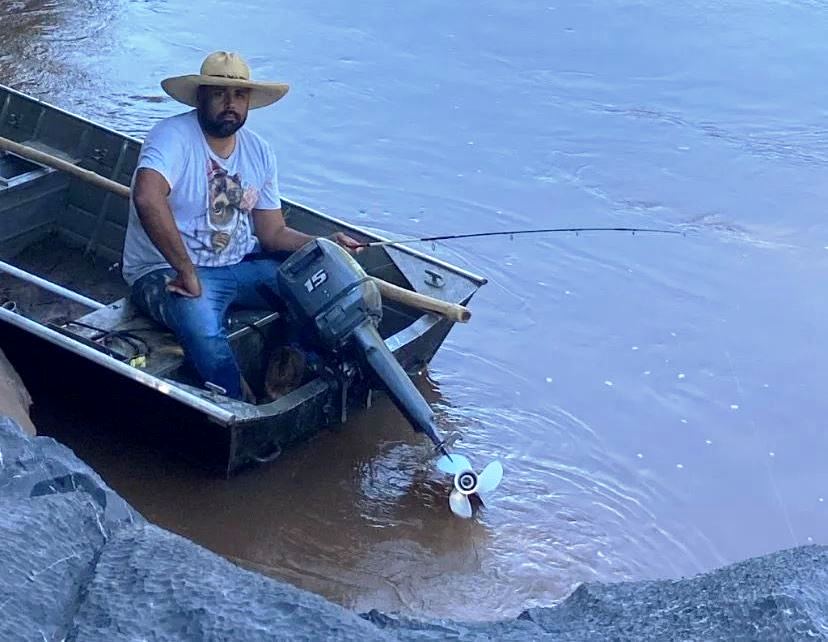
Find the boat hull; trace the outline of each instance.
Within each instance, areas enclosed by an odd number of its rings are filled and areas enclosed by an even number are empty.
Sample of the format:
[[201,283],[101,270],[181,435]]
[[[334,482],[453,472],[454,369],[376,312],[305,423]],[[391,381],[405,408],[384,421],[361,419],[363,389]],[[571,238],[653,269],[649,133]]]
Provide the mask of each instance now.
[[[369,404],[371,393],[356,364],[338,362],[277,400],[254,406],[190,384],[177,344],[166,328],[145,328],[150,321],[130,307],[125,284],[118,276],[128,213],[128,199],[77,179],[0,152],[0,258],[7,263],[0,280],[0,344],[35,394],[56,395],[79,400],[133,431],[154,436],[213,469],[229,474],[251,464],[274,460],[285,447],[310,437],[326,426],[341,424],[350,413]],[[0,85],[0,135],[128,185],[137,162],[140,141]],[[369,275],[410,290],[452,303],[466,304],[486,279],[405,246],[368,248],[356,258]],[[447,319],[394,302],[384,301],[380,334],[406,371],[413,375],[429,363],[454,324]],[[263,374],[268,353],[287,337],[285,322],[273,309],[241,322],[230,336],[245,377]],[[290,226],[317,237],[343,231],[364,242],[388,240],[382,236],[285,199],[281,207]],[[147,330],[145,354],[127,354],[106,343],[113,334]],[[46,304],[41,295],[45,286],[54,297]]]

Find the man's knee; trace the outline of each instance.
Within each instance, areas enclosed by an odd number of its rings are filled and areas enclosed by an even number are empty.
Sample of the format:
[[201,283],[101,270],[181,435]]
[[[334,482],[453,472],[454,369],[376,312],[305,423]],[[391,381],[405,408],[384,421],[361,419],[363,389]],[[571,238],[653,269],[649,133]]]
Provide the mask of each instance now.
[[165,299],[161,305],[161,312],[167,324],[177,335],[190,337],[194,340],[207,341],[227,338],[223,323],[223,318],[200,297],[196,298],[191,298],[172,293],[166,293]]
[[162,302],[167,294],[166,289],[166,282],[164,270],[158,270],[142,277],[133,284],[130,291],[130,297],[133,303],[143,312],[158,322],[164,323],[160,313],[161,313]]

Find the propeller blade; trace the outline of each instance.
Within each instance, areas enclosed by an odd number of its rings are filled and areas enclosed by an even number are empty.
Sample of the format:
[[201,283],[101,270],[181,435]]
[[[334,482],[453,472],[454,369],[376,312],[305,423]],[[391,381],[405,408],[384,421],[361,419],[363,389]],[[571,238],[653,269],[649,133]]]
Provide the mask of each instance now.
[[502,464],[498,461],[492,461],[485,467],[478,477],[478,483],[477,492],[485,493],[494,490],[499,484],[503,476],[503,469]]
[[456,473],[472,469],[471,463],[465,456],[458,454],[453,454],[451,455],[443,455],[436,463],[438,469],[447,474],[456,474]]
[[449,500],[450,507],[452,512],[459,517],[468,519],[472,517],[472,507],[468,497],[455,489],[450,493]]

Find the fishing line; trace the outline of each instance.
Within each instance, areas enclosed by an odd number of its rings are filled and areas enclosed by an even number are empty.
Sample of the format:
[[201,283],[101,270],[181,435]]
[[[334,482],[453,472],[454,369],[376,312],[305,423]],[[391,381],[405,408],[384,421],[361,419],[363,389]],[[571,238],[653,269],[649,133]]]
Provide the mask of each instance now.
[[551,233],[573,233],[577,234],[583,232],[624,232],[633,234],[642,233],[676,234],[683,236],[687,233],[683,230],[678,230],[658,228],[628,227],[563,227],[559,228],[526,229],[506,231],[495,231],[445,235],[440,235],[394,240],[377,241],[360,244],[356,247],[368,248],[413,243],[487,237],[507,236],[512,237],[519,235]]

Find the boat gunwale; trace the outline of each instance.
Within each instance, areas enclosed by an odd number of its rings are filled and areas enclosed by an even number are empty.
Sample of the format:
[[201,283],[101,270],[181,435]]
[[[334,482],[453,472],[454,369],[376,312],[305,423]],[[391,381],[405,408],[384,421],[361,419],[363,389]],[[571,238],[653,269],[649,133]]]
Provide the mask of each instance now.
[[220,405],[209,401],[189,392],[172,382],[157,377],[120,361],[102,352],[64,335],[49,327],[15,312],[0,307],[0,321],[8,323],[62,348],[115,372],[184,404],[208,416],[211,420],[224,426],[231,426],[237,423],[237,416]]
[[[226,427],[242,426],[280,415],[283,412],[273,412],[281,405],[279,400],[262,405],[244,404],[245,413],[233,412],[227,409],[226,404],[208,399],[201,395],[190,392],[176,381],[162,378],[133,367],[101,351],[97,350],[50,327],[11,310],[0,308],[0,322],[8,323],[52,344],[65,349],[96,364],[180,402],[205,415],[212,421]],[[441,320],[436,314],[424,313],[410,324],[384,341],[393,353],[431,330]],[[306,383],[297,390],[311,384],[314,380]],[[229,403],[238,404],[236,400],[228,400]]]
[[[74,113],[43,100],[26,94],[1,83],[0,88],[20,97],[79,120],[87,124],[141,145],[143,141],[136,137],[118,131],[108,126],[95,122],[88,118]],[[484,277],[437,258],[404,245],[393,245],[396,249],[443,268],[472,281],[479,288],[489,281]],[[394,240],[363,228],[281,196],[281,200],[290,205],[304,210],[320,218],[380,242],[393,243]]]

